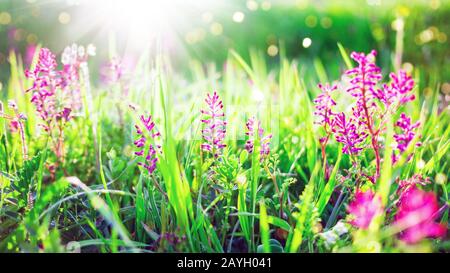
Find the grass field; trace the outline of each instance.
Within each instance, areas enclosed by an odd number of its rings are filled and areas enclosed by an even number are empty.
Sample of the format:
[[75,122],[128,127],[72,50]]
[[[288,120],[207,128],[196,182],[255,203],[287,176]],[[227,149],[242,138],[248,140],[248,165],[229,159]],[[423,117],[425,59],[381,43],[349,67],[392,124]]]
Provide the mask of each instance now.
[[[256,49],[247,50],[244,56],[233,49],[226,50],[223,64],[193,59],[185,61],[185,71],[178,70],[162,42],[141,51],[133,67],[125,69],[112,39],[108,47],[95,48],[91,45],[70,45],[58,55],[42,41],[36,46],[30,65],[15,50],[8,51],[8,79],[2,84],[0,112],[0,252],[380,252],[448,252],[450,248],[448,233],[449,206],[450,114],[446,94],[442,94],[446,74],[421,64],[402,65],[402,47],[376,53],[368,49],[360,55],[350,44],[332,43],[328,58],[297,59],[289,56],[281,43],[268,64],[266,52]],[[91,59],[109,54],[103,69],[92,68]]]

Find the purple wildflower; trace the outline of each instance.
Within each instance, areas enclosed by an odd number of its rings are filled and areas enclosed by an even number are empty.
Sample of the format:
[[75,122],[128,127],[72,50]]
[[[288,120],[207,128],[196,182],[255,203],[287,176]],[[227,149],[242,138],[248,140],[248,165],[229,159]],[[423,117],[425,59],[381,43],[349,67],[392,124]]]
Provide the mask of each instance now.
[[8,120],[9,120],[9,127],[12,133],[14,133],[19,132],[22,148],[22,153],[23,159],[24,161],[28,159],[28,149],[26,141],[24,125],[24,121],[28,120],[27,119],[26,115],[22,113],[20,113],[17,105],[15,101],[11,100],[9,101],[8,102],[8,107],[13,111],[13,115],[11,116],[4,113],[3,112],[3,106],[0,101],[0,118],[4,118]]
[[39,115],[44,122],[45,123],[41,125],[46,132],[50,132],[52,125],[52,118],[57,114],[55,93],[61,85],[61,80],[56,69],[57,65],[55,56],[48,48],[42,48],[40,51],[38,61],[36,66],[33,71],[28,70],[25,72],[27,77],[33,80],[33,84],[29,91],[33,91],[31,102],[34,104]]
[[[370,144],[375,155],[376,173],[370,178],[374,183],[380,175],[381,159],[381,146],[379,142],[379,135],[385,130],[386,114],[390,113],[395,114],[399,107],[416,98],[412,93],[415,83],[411,76],[404,71],[390,74],[391,82],[380,86],[379,82],[382,78],[381,69],[374,63],[377,51],[373,50],[368,54],[353,52],[350,56],[358,65],[354,68],[348,70],[344,73],[349,79],[349,85],[345,90],[357,100],[351,108],[351,114],[347,116],[343,113],[336,114],[332,110],[336,103],[331,96],[332,91],[336,90],[337,86],[319,85],[323,92],[314,100],[316,107],[315,115],[319,117],[316,123],[322,125],[325,131],[326,135],[320,138],[321,149],[324,162],[324,178],[328,177],[325,149],[330,136],[334,135],[337,141],[343,144],[343,153],[353,155],[359,152]],[[399,153],[393,153],[393,162],[397,161],[399,154],[404,152],[415,135],[414,129],[418,127],[419,123],[414,124],[402,114],[401,118],[396,124],[403,132],[394,135]]]
[[316,110],[314,113],[320,119],[314,123],[321,125],[324,129],[326,135],[319,139],[321,147],[322,158],[324,162],[324,176],[327,181],[329,177],[328,166],[326,155],[326,147],[331,134],[333,130],[334,117],[335,113],[332,111],[332,107],[336,105],[336,102],[332,99],[331,94],[333,91],[337,90],[337,85],[332,85],[331,87],[328,83],[324,85],[320,84],[317,86],[323,91],[317,97],[314,101]]
[[445,236],[447,227],[446,225],[434,222],[434,221],[438,214],[439,209],[436,195],[432,192],[427,192],[420,190],[415,186],[403,197],[398,211],[395,217],[395,224],[403,228],[404,229],[399,238],[409,244],[413,244],[418,242],[427,237],[440,237]]
[[[135,126],[138,137],[134,142],[135,147],[139,150],[135,152],[135,155],[144,159],[143,162],[138,162],[138,165],[141,166],[147,170],[150,175],[156,170],[156,164],[158,160],[157,155],[157,151],[155,148],[159,149],[162,147],[147,142],[148,137],[154,139],[160,136],[160,133],[155,130],[155,124],[152,120],[152,116],[150,115],[146,119],[144,115],[140,115],[140,121],[142,122],[143,128],[136,124]],[[145,134],[143,129],[144,127],[146,132]]]
[[417,185],[421,185],[423,186],[428,184],[431,183],[428,177],[424,179],[421,174],[416,174],[411,177],[411,178],[404,180],[399,181],[398,184],[398,188],[397,193],[399,196],[399,203],[401,204],[410,193],[415,189]]
[[376,51],[372,50],[370,54],[359,53],[353,52],[350,57],[358,63],[358,66],[345,72],[345,74],[351,77],[350,86],[347,90],[351,95],[357,99],[356,105],[353,109],[354,116],[361,131],[363,130],[367,132],[366,136],[370,135],[371,137],[372,147],[375,153],[376,161],[376,177],[379,177],[381,159],[378,142],[378,135],[379,131],[375,127],[374,120],[376,120],[377,105],[374,99],[376,98],[376,85],[382,77],[380,68],[376,66],[375,61]]
[[201,121],[205,126],[202,131],[202,135],[205,142],[200,147],[205,151],[210,152],[215,156],[213,157],[218,157],[222,149],[227,146],[223,142],[225,137],[226,131],[226,121],[224,121],[223,103],[215,91],[212,96],[208,93],[205,101],[207,105],[208,110],[201,110],[203,117]]
[[410,101],[412,101],[415,99],[415,95],[410,93],[414,87],[415,83],[411,76],[410,76],[404,71],[399,71],[399,74],[392,73],[390,74],[391,82],[390,84],[384,84],[382,89],[379,89],[374,92],[374,96],[387,106],[389,106],[397,102],[398,104],[397,106],[405,104]]
[[73,103],[73,99],[67,99],[69,85],[68,82],[74,81],[76,77],[73,71],[68,69],[67,64],[65,62],[63,70],[57,70],[57,64],[55,56],[48,48],[42,48],[39,53],[39,57],[36,67],[32,70],[27,70],[25,73],[28,78],[32,80],[33,84],[29,91],[33,91],[31,101],[36,106],[36,111],[43,122],[40,124],[48,135],[55,139],[52,143],[52,148],[58,160],[55,166],[51,166],[54,171],[60,163],[64,163],[64,157],[65,153],[64,146],[64,129],[66,124],[71,118]]
[[[398,156],[404,152],[405,152],[407,148],[411,142],[414,138],[416,134],[414,130],[420,126],[420,122],[417,122],[413,124],[411,124],[411,118],[407,116],[403,113],[402,112],[398,121],[397,121],[395,125],[399,128],[401,129],[401,133],[397,134],[394,134],[394,138],[397,143],[396,147],[398,151],[398,155],[394,153],[393,160],[395,163],[398,159]],[[421,144],[422,143],[418,143],[415,145],[420,146]]]
[[101,73],[101,78],[102,82],[106,84],[111,85],[118,83],[122,78],[124,71],[124,69],[122,61],[118,58],[112,58],[109,62],[103,65],[102,64]]
[[374,49],[370,54],[366,55],[363,53],[352,52],[351,56],[358,64],[358,66],[345,72],[345,74],[351,77],[350,86],[347,90],[351,95],[357,99],[355,111],[354,112],[359,114],[358,116],[354,116],[359,119],[359,124],[365,126],[367,130],[373,130],[373,118],[372,120],[373,111],[376,106],[374,100],[375,87],[381,78],[381,69],[375,65],[374,61],[377,53]]
[[255,141],[255,137],[259,138],[260,148],[260,160],[262,161],[267,158],[270,153],[270,142],[272,137],[272,133],[264,136],[264,130],[261,125],[262,124],[253,117],[248,120],[246,124],[247,130],[246,134],[249,138],[245,144],[245,148],[249,153],[253,153],[254,149]]
[[373,126],[371,116],[376,105],[373,100],[374,98],[375,88],[378,82],[381,78],[381,69],[374,63],[377,52],[373,49],[370,54],[359,53],[355,52],[351,53],[351,58],[355,60],[358,64],[358,66],[345,72],[346,75],[351,77],[349,89],[348,87],[347,90],[351,95],[357,99],[356,108],[358,113],[362,113],[358,117],[368,130]]
[[34,56],[36,52],[37,46],[34,44],[30,44],[26,47],[24,59],[25,65],[30,66],[32,63]]
[[334,114],[332,111],[332,107],[336,105],[336,102],[332,99],[331,94],[333,91],[337,90],[337,85],[332,85],[331,87],[328,83],[324,85],[320,84],[318,86],[322,91],[322,93],[318,95],[314,101],[316,110],[314,114],[320,118],[316,123],[324,127],[327,135],[332,126],[332,118]]
[[373,92],[376,85],[381,78],[381,69],[374,63],[377,52],[373,50],[368,54],[353,52],[351,54],[351,58],[357,62],[358,66],[352,69],[346,71],[345,74],[351,77],[350,86],[346,91],[349,92],[355,97],[359,99],[365,99],[366,92]]
[[344,113],[339,113],[335,115],[333,124],[334,125],[332,130],[335,135],[336,140],[344,145],[343,148],[343,153],[352,155],[357,153],[362,149],[360,146],[362,142],[366,139],[367,134],[363,131],[359,132],[355,124],[355,120],[351,117],[347,120]]
[[348,207],[348,211],[351,218],[350,223],[354,226],[364,229],[367,229],[370,225],[374,217],[380,214],[383,210],[382,202],[380,197],[370,190],[364,192],[357,190],[355,194],[355,197]]
[[407,94],[410,93],[414,87],[415,83],[411,76],[407,75],[408,74],[404,71],[400,71],[398,75],[393,73],[390,74],[390,77],[392,80],[391,86],[392,90],[395,90],[399,104],[404,104],[409,101],[411,101],[415,99],[415,95],[411,95]]

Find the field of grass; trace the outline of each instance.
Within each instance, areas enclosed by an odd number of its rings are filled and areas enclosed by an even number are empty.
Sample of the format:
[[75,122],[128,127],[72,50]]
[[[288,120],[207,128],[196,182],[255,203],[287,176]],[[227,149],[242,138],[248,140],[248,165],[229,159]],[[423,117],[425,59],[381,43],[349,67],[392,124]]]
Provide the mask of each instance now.
[[[2,84],[0,96],[0,252],[262,252],[266,253],[379,252],[449,252],[450,248],[448,232],[449,206],[450,115],[447,99],[440,91],[447,75],[430,72],[425,65],[401,66],[397,59],[403,48],[392,49],[392,54],[379,51],[377,56],[387,56],[381,64],[369,48],[363,55],[354,54],[351,44],[332,43],[329,58],[298,59],[289,57],[281,43],[277,56],[268,62],[264,51],[250,49],[243,55],[232,49],[226,50],[223,65],[195,59],[186,61],[187,70],[179,71],[162,43],[141,52],[135,66],[124,70],[112,41],[108,48],[94,48],[90,45],[70,46],[58,55],[41,40],[29,66],[15,50],[8,51],[8,79]],[[90,60],[96,55],[110,55],[103,70],[91,69]]]

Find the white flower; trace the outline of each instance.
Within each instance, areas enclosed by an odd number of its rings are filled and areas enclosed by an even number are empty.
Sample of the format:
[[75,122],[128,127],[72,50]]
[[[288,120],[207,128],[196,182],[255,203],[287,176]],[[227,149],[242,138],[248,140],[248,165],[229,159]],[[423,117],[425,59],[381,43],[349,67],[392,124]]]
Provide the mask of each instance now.
[[79,47],[75,44],[74,44],[70,46],[67,46],[64,50],[62,54],[61,59],[62,64],[67,65],[75,64],[77,60],[78,48]]
[[90,56],[95,56],[96,54],[96,48],[93,44],[89,44],[87,47],[87,54]]
[[333,228],[332,230],[339,236],[341,236],[347,233],[348,231],[348,229],[343,221],[339,221]]
[[320,235],[324,240],[326,247],[329,248],[334,245],[339,238],[337,234],[331,230],[325,232],[320,234]]
[[83,46],[79,46],[78,49],[78,55],[80,58],[84,58],[86,53],[85,48]]

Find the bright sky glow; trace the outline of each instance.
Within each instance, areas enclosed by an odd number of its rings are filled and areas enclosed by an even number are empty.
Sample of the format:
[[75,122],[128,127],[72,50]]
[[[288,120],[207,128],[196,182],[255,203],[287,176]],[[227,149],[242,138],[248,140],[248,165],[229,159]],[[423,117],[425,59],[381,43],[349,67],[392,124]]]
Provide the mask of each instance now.
[[72,17],[74,30],[70,32],[82,35],[94,30],[98,31],[99,35],[103,33],[113,33],[118,41],[127,41],[127,47],[136,48],[144,48],[158,39],[155,38],[163,38],[166,42],[170,43],[179,38],[178,34],[180,29],[186,29],[191,23],[192,18],[188,17],[198,13],[200,14],[205,10],[213,10],[215,4],[210,1],[204,0],[188,1],[174,0],[79,0],[79,5],[78,12]]

